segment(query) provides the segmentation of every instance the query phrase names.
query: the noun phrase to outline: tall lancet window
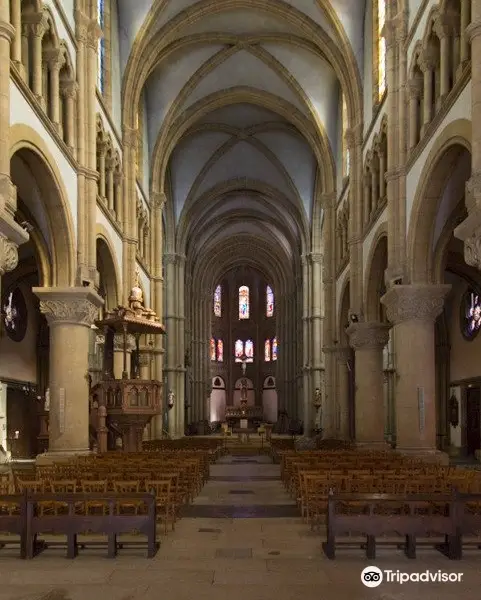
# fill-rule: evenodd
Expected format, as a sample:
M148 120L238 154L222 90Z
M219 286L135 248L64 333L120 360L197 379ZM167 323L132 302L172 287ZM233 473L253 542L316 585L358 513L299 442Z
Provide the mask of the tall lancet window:
M235 362L241 362L244 352L244 344L242 340L237 340L235 343L234 353L235 355Z
M217 339L217 361L219 362L223 362L223 341L219 339L218 341Z
M222 289L221 285L218 285L215 290L214 293L213 306L214 304L214 316L219 317L221 317L222 313Z
M272 317L274 313L274 294L270 286L266 286L266 316L268 317Z
M277 356L278 348L277 338L275 337L272 341L272 360L275 361L277 360Z
M213 338L211 338L210 343L210 357L211 361L216 361L216 340Z
M248 362L252 362L254 357L254 345L253 341L249 339L245 343L245 349L246 361Z
M387 86L386 63L386 39L385 35L386 17L386 0L377 0L377 9L374 16L375 25L374 30L375 38L376 42L375 47L376 54L374 63L377 67L376 79L377 81L377 101L379 102L383 99Z
M239 289L239 320L245 319L249 319L249 287L245 286L241 286Z
M104 37L101 37L98 42L98 73L97 86L99 90L103 95L105 86L105 71L106 67L105 62L105 41ZM101 30L104 31L105 25L105 0L97 0L97 14L98 24Z
M271 360L271 342L268 338L267 340L265 340L264 354L264 358L265 362L270 362Z

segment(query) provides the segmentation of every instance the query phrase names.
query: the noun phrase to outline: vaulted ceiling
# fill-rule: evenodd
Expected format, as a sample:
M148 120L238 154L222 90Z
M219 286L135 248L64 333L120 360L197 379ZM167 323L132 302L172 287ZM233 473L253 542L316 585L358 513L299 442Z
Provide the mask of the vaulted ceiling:
M338 74L328 58L343 43L361 74L363 56L364 0L204 0L191 0L118 0L121 65L121 72L125 73L134 42L160 49L144 82L145 116L147 123L149 154L151 161L160 148L180 132L169 155L166 180L172 223L176 227L177 243L189 257L212 251L227 239L242 246L247 254L256 252L256 240L269 241L276 249L276 256L288 265L299 264L300 254L309 250L313 224L316 197L322 186L324 164L335 170L340 138L341 87ZM325 43L313 43L314 34Z

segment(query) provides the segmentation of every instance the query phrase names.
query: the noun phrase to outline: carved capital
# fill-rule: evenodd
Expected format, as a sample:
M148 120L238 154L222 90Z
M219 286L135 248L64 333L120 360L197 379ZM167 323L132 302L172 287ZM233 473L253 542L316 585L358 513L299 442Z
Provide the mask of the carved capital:
M129 147L136 148L138 141L138 129L134 129L129 127L123 127L123 143L124 147Z
M153 209L162 210L164 206L166 203L167 198L165 193L163 192L151 192L150 201L151 199L151 205Z
M103 37L103 32L96 19L90 21L87 27L87 45L91 48L97 51L98 49L99 40Z
M62 81L60 89L60 94L65 98L76 98L78 91L79 87L77 83L73 80L65 80L67 81Z
M464 257L465 261L468 265L476 268L481 271L481 228L479 228L470 236L464 240Z
M47 62L50 69L60 71L61 67L64 65L66 60L64 52L59 48L51 48L43 51L42 56L45 62Z
M389 339L389 335L390 325L382 323L372 322L363 322L350 325L346 330L352 348L356 350L369 349L382 349L387 343Z
M122 334L115 334L114 337L114 351L119 352L124 352L124 338ZM136 347L136 341L134 335L128 334L126 337L126 352L132 352Z
M151 354L148 352L139 352L139 365L142 367L148 367L151 361Z
M18 246L6 237L0 234L0 276L2 276L7 272L14 270L18 264Z
M323 254L321 253L311 253L310 257L313 264L316 263L322 264L323 260Z
M395 325L407 321L435 321L442 311L444 306L444 299L451 289L451 285L440 285L419 284L415 285L394 285L381 299L381 303L386 307L386 311L389 321Z
M335 191L330 193L322 193L319 199L321 207L325 210L329 209L334 207L336 202L336 195Z
M172 264L173 265L177 264L177 258L178 258L176 254L166 254L165 256L164 254L163 261L164 265L168 265Z
M438 60L435 54L428 49L424 49L420 56L419 62L419 66L422 72L425 73L429 71L433 71L438 65Z
M101 297L89 288L45 288L37 287L32 290L35 295L40 299L40 310L45 316L50 326L58 324L68 324L81 325L90 327L98 317L98 310L104 303Z
M419 77L415 77L408 81L408 89L409 97L414 99L418 99L420 97L423 90L423 82L420 76Z

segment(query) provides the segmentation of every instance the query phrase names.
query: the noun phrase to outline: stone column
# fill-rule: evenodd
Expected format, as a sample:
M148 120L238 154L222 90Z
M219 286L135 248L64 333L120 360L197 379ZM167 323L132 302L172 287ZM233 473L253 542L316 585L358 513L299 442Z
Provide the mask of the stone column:
M469 47L470 37L471 31L469 31L469 26L471 14L471 0L461 0L461 14L460 45L460 64L459 68L461 71L470 56ZM479 26L478 18L481 17L481 10L477 2L473 0L473 7L472 24L476 21ZM475 49L472 47L472 55L477 56ZM473 72L475 68L474 65L472 65Z
M165 255L167 287L167 307L166 322L167 344L167 367L165 370L167 374L167 386L166 395L170 389L175 393L175 402L178 403L178 398L176 386L176 374L175 369L177 338L176 313L175 301L176 293L175 262L177 258L175 254ZM175 437L175 407L168 412L168 420L169 434Z
M185 432L185 384L185 312L185 256L178 255L176 274L177 296L177 305L178 309L177 318L177 346L176 350L177 386L178 391L176 409L176 433L178 437L183 437Z
M10 141L9 137L10 123L10 44L15 34L15 29L9 24L9 2L0 2L0 299L2 298L1 279L4 274L15 269L18 263L18 246L29 240L29 234L15 222L14 218L17 206L16 189L10 181Z
M122 334L118 334L114 336L114 378L117 379L127 378L127 379L131 378L131 355L136 347L135 337L131 334L127 334L126 353L125 366L124 363L124 339Z
M302 294L303 301L302 324L302 354L303 376L303 411L304 435L309 435L312 427L311 419L312 415L312 400L310 396L309 389L310 350L310 346L309 315L310 311L309 292L309 271L308 258L304 255L302 258Z
M397 449L403 452L427 455L436 455L436 414L435 391L436 387L435 372L435 320L442 313L445 297L451 289L451 285L438 285L419 284L393 286L380 300L386 307L388 319L394 324L395 358L397 380L395 398Z
M421 132L421 136L423 136L433 117L433 85L432 85L434 74L434 66L433 61L429 55L425 55L421 57L420 67L423 73L424 82L423 85L423 118Z
M49 88L48 92L49 100L49 105L47 108L47 112L51 120L57 131L60 131L60 82L59 77L60 71L65 61L65 56L57 49L48 52L44 57L47 61L47 67L49 74Z
M162 214L166 199L165 194L160 192L151 192L152 224L152 259L151 288L153 292L153 306L156 313L162 322L164 317L164 308L163 287L164 283L163 274L163 229ZM154 347L153 352L154 360L152 365L153 369L154 378L159 381L163 381L164 337L160 335L154 336ZM164 415L166 408L163 402L161 414L155 417L152 422L152 438L159 439L162 437L162 433L164 426ZM165 399L165 389L162 398ZM120 219L120 215L116 216Z
M40 310L46 316L50 329L50 366L49 379L50 401L49 444L48 458L53 459L78 454L85 454L89 452L89 408L88 385L88 356L91 325L98 316L99 307L103 305L103 300L90 288L33 288L33 292L40 298Z
M349 360L351 352L350 348L337 348L335 354L337 359L336 363L337 369L337 390L335 412L336 428L337 436L342 440L350 440L349 419Z
M419 113L419 101L421 94L422 87L421 83L418 79L414 79L409 82L409 147L411 150L415 148L419 140L419 129L418 125L420 116Z
M43 16L41 13L34 16L30 24L31 30L32 52L32 63L30 67L32 70L32 90L37 100L42 104L42 41L46 24Z
M312 336L311 341L311 354L312 358L311 371L312 378L311 385L312 390L321 387L321 374L322 366L321 359L322 337L322 266L323 256L319 253L311 254L312 270L312 280L313 284L311 298L311 332Z
M61 89L61 94L65 103L65 108L64 139L68 147L75 157L76 156L75 139L75 99L78 89L77 83L73 81L69 81L64 84Z
M355 404L355 419L356 441L359 445L368 446L384 446L385 442L384 437L385 427L384 394L383 349L388 342L390 325L372 322L353 323L346 331L350 339L350 345L355 349L355 381L356 385Z
M471 177L466 186L466 206L468 210L468 217L455 230L455 236L464 241L464 257L467 264L481 270L481 112L479 108L481 104L481 66L478 60L472 60L472 72L471 76L472 128L473 132L471 150L472 162ZM481 4L473 1L472 8L472 21L465 33L471 43L471 53L473 57L481 56ZM467 11L470 3L463 0L461 8Z
M10 2L11 9L11 13L10 17L11 23L15 30L15 34L11 49L11 57L23 80L25 76L25 70L22 61L22 38L21 15L21 2ZM8 11L8 6L5 7ZM3 17L7 15L2 15Z
M449 81L451 58L451 54L450 47L452 47L452 41L449 28L445 17L439 17L436 23L436 32L440 40L440 93L439 104L442 103L449 92Z
M369 174L365 172L363 179L363 224L364 226L368 224L370 219L371 209L371 187L370 183L371 183Z
M380 150L379 153L379 199L381 200L385 198L386 194L386 183L385 179L386 167L386 157L384 151Z

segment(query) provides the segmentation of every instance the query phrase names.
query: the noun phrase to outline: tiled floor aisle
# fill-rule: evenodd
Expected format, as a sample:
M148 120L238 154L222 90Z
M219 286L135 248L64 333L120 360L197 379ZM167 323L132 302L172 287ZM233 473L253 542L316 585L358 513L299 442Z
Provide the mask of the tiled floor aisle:
M415 561L409 561L394 551L384 551L374 564L381 568L413 572L426 570L464 573L464 582L457 584L384 584L374 589L364 588L360 581L360 571L368 564L360 552L342 553L337 561L328 561L322 554L319 537L311 535L307 527L302 524L292 503L285 493L279 480L279 467L272 465L265 457L228 457L212 467L211 479L186 515L164 541L155 559L149 560L135 556L122 554L114 561L82 555L72 562L46 552L29 563L0 556L0 600L240 600L419 600L479 600L481 584L481 551L457 563L451 562L433 551L425 552Z

